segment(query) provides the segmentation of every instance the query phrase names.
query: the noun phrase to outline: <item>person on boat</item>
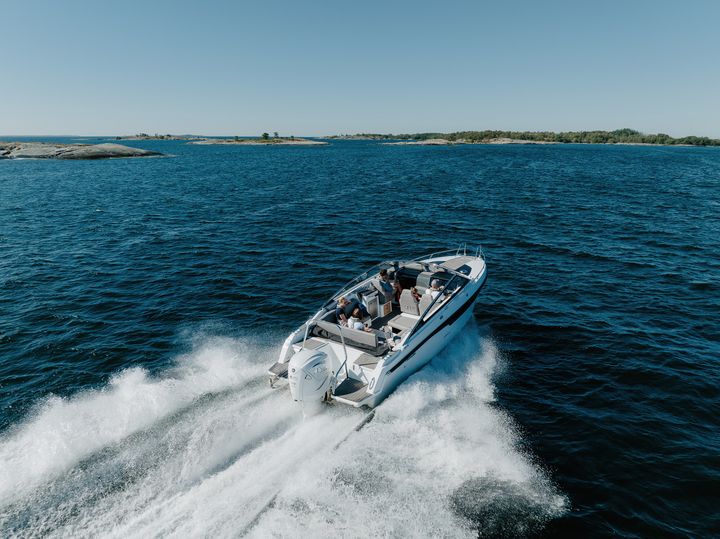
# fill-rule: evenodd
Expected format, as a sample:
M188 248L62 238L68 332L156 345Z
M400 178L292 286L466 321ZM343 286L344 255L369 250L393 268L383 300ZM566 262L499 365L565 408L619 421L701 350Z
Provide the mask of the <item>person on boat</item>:
M390 281L388 273L386 269L381 269L379 273L379 278L373 281L375 287L383 296L385 300L384 302L389 302L394 300L395 294L395 288Z
M426 294L428 294L434 299L442 292L442 288L441 283L438 279L434 279L431 283L431 288L426 289Z
M394 303L399 304L400 297L403 289L399 279L396 274L395 278L392 282L392 284L394 291Z
M346 297L342 296L338 299L336 310L335 308L335 313L338 323L343 324L347 324L348 319L345 313L345 310L349 303Z
M357 306L352 312L348 320L347 324L349 328L356 329L364 329L364 325L362 322L362 314ZM362 327L355 327L359 325Z
M410 290L413 298L414 298L416 302L419 302L421 298L421 294L420 294L415 286L412 286Z
M348 327L357 330L368 332L372 332L373 330L365 325L362 320L363 320L363 314L360 307L356 307L352 312L352 314L348 321Z
M361 314L362 318L369 317L369 314L363 305L359 303L357 299L349 301L345 296L341 296L338 300L337 307L335 311L336 318L339 324L348 326L349 315L354 311L358 309Z

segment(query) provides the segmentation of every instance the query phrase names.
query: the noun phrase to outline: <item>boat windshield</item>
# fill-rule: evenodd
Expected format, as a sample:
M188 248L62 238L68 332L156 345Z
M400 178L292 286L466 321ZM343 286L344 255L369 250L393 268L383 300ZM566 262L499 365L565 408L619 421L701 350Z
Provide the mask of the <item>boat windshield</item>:
M372 276L376 275L383 269L396 269L412 262L421 263L429 268L433 267L463 278L468 279L469 277L462 273L443 265L443 258L451 257L455 255L459 256L456 250L442 251L444 252L435 253L407 261L395 261L389 260L378 263L352 279L340 288L323 306L323 308L328 308L335 304L337 300L340 296L345 295L356 286Z

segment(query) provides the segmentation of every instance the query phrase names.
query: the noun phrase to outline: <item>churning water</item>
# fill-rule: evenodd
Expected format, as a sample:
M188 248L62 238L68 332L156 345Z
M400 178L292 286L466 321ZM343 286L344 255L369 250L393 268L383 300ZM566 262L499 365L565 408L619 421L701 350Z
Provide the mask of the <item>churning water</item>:
M463 336L380 407L376 419L359 432L351 430L363 414L337 406L305 421L284 390L270 390L264 373L276 350L255 348L237 339L212 340L182 358L161 376L153 377L139 367L121 371L103 388L82 392L68 399L48 398L27 420L8 432L0 448L0 456L8 471L0 485L3 530L42 535L106 535L119 537L158 535L234 535L243 532L260 537L276 534L314 536L351 535L473 535L479 523L525 532L564 512L567 503L541 467L517 448L516 430L510 417L495 405L492 377L498 368L498 352L470 326ZM486 514L491 506L500 516ZM351 437L336 447L349 432Z

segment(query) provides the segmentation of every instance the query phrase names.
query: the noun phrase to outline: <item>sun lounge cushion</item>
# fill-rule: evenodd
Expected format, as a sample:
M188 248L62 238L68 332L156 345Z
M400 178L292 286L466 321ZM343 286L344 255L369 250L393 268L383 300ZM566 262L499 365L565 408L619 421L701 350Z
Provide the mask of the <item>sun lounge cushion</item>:
M399 330L408 330L412 328L417 323L418 317L416 316L405 314L400 314L389 321L388 324L393 328Z

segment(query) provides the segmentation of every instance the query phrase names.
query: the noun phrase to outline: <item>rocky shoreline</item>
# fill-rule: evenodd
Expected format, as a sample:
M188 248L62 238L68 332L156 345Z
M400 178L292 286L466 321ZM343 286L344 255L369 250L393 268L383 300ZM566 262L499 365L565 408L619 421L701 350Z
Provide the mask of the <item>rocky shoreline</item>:
M112 143L94 144L69 144L34 142L10 142L0 141L0 159L48 159L81 160L138 157L163 156L160 152L140 149Z

